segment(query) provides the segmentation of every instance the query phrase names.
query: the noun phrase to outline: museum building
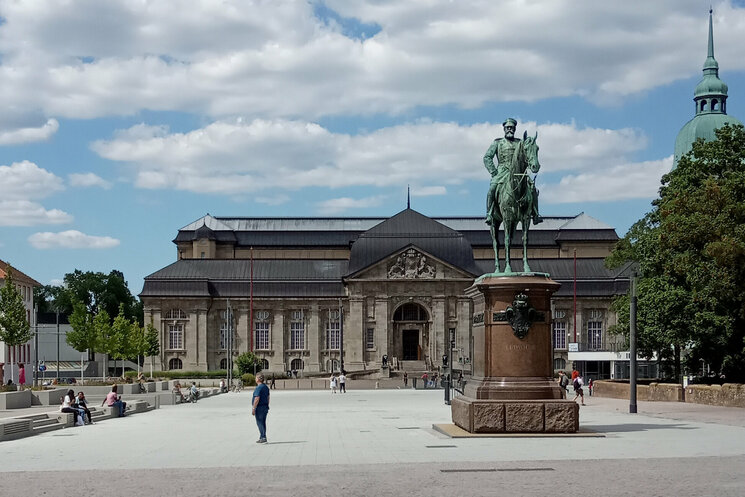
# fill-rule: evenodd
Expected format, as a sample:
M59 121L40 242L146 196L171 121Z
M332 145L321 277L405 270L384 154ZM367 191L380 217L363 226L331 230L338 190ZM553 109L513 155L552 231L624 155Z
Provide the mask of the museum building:
M408 207L390 218L227 218L207 215L180 229L175 239L177 261L146 277L142 294L146 322L152 322L161 333L161 366L165 369L205 370L224 369L228 364L228 348L234 355L251 349L263 360L265 369L276 373L294 370L304 374L339 370L342 347L346 371L380 370L384 355L394 368L416 371L435 369L449 352L454 369L469 373L472 354L471 329L473 306L465 291L479 275L495 271L491 236L482 217L428 217ZM569 343L584 351L621 351L624 338L607 334L616 317L609 309L614 296L626 293L629 280L624 268L609 271L602 263L619 238L613 228L587 215L581 214L573 217L546 217L544 222L530 229L528 253L533 271L547 273L562 285L552 300L555 369L566 369ZM611 376L609 365L584 364L592 375ZM521 271L521 247L512 247L513 270Z

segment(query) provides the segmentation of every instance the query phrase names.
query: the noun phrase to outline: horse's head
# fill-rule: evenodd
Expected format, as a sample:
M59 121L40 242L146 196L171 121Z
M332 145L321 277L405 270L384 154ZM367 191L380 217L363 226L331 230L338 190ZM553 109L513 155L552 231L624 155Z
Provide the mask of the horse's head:
M522 143L524 148L525 155L528 166L533 173L538 173L540 166L538 155L539 148L537 144L537 130L534 137L529 137L526 130L524 134Z

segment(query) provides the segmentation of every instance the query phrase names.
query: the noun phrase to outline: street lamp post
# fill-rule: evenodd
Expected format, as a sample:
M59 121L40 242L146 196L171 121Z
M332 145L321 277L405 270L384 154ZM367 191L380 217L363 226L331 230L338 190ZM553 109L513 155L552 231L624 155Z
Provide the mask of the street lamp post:
M636 328L637 306L636 284L637 276L636 272L633 272L631 277L630 302L630 353L629 401L629 413L637 413L637 357Z

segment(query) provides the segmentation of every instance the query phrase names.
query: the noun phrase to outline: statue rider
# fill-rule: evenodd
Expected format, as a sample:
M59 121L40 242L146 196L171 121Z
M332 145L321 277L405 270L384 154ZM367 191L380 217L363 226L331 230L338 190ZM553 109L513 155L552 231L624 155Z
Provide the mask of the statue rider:
M487 210L486 223L490 225L494 224L493 209L498 209L498 202L495 202L495 192L500 184L508 181L509 169L509 164L520 141L515 135L517 120L508 117L503 123L504 137L495 139L483 157L484 165L491 175L491 180L487 200ZM527 177L529 189L532 199L532 220L534 225L543 221L538 212L538 192L531 178ZM496 157L498 164L495 168L494 161Z

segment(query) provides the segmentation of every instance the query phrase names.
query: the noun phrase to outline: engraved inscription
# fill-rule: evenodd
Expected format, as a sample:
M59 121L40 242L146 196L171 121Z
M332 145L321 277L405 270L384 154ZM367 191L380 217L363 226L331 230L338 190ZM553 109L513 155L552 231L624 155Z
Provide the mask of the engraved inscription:
M484 322L484 313L478 313L473 315L473 324L483 324Z
M533 347L529 345L525 344L517 344L515 345L508 345L504 348L509 351L515 351L522 350L526 351L532 349Z

